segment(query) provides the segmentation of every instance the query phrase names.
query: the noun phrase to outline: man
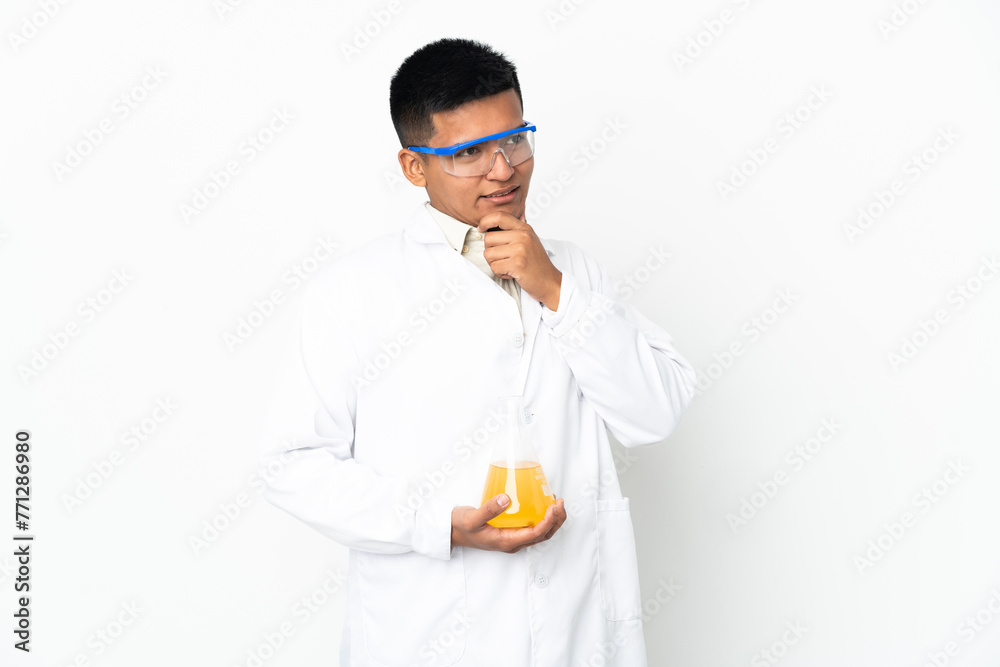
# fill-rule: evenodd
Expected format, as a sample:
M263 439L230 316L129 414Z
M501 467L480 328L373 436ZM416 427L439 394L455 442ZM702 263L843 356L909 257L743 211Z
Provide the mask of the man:
M523 213L534 162L534 127L526 122L515 66L486 44L447 38L418 49L399 67L390 85L390 113L402 146L397 156L405 177L429 196L401 229L359 246L313 277L303 297L294 348L279 378L262 440L262 463L284 456L284 471L268 483L266 499L349 548L348 613L341 644L341 665L539 666L645 665L637 566L628 499L621 496L607 432L627 447L660 442L675 429L694 392L693 368L673 349L669 335L620 299L606 270L572 242L539 239ZM495 429L498 396L522 395L527 425L553 492L562 495L534 527L498 529L486 523L510 504L504 493L478 505L491 455L485 436Z

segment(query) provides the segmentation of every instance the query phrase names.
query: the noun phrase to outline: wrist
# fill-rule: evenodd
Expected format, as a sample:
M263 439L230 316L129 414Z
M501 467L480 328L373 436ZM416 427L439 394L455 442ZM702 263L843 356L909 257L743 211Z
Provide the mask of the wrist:
M562 276L561 272L557 271L551 287L548 292L545 298L541 299L542 303L550 310L554 312L557 310L561 292L561 280Z
M456 520L455 513L458 509L457 507L452 510L451 520L450 541L449 549L451 549L457 546L460 546L458 532L456 528L455 521Z

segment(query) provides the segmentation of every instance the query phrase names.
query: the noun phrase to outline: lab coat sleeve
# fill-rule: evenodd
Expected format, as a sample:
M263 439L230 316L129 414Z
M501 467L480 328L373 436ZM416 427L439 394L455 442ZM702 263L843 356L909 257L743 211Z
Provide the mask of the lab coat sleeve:
M418 552L434 558L449 559L451 551L451 508L431 497L414 510L410 508L408 480L377 474L371 467L357 463L353 456L357 395L353 378L360 365L345 322L356 321L348 305L350 296L347 291L320 287L323 281L318 274L304 291L293 342L279 371L264 425L260 447L260 460L263 470L281 470L276 475L264 475L266 500L328 537L348 547L378 553Z
M613 283L603 267L572 243L565 241L583 260L574 263L578 275L563 269L559 300L555 312L542 305L542 319L575 377L583 397L604 420L609 431L627 447L661 442L673 432L693 397L696 385L696 374L692 366L673 348L672 339L666 331L646 318L618 295Z

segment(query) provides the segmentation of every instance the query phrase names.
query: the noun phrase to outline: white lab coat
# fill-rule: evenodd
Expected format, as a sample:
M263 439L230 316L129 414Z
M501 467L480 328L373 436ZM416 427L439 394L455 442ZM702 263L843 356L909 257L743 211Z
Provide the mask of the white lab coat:
M631 667L646 665L636 556L628 499L622 498L606 431L628 447L661 442L675 429L695 390L695 371L672 347L670 335L621 300L610 277L595 260L570 241L541 240L552 262L563 274L557 311L551 311L522 290L522 316L509 295L450 246L423 205L418 208L400 232L387 234L348 252L315 275L304 292L294 344L277 382L262 438L261 463L284 456L284 471L267 484L265 499L349 549L348 614L342 641L342 666L558 667L592 665ZM483 437L494 430L498 396L523 394L527 425L551 489L567 503L568 519L551 540L513 554L450 546L451 508L461 505L479 506L490 455Z

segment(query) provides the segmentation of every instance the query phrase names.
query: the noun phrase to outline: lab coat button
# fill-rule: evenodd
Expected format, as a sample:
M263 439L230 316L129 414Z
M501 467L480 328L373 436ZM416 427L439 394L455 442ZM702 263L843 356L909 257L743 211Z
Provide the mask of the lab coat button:
M512 338L512 343L514 347L522 347L524 340L523 334L517 334Z
M464 246L463 247L462 252L463 254L468 252L469 251L469 247L466 245Z
M524 416L524 422L525 424L529 424L531 423L533 418L532 414L529 410L528 408L525 408L523 412Z
M540 588L546 588L549 582L546 574L542 573L536 573L534 580L535 585Z

